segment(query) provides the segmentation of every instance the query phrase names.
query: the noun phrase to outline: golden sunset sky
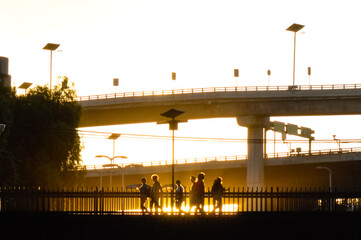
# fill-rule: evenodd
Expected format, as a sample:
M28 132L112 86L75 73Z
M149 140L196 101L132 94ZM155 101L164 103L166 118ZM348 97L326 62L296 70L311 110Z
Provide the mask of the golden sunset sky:
M349 0L337 1L329 0L312 1L308 0L296 1L290 0L278 1L256 0L252 1L232 0L217 1L209 0L176 1L170 0L159 1L139 0L0 0L0 56L9 57L9 73L12 77L12 84L17 87L25 81L43 85L49 83L49 52L41 49L48 43L58 43L60 51L53 54L53 83L57 76L67 76L75 85L78 96L83 96L128 91L141 91L161 89L235 86L236 82L233 76L233 68L239 68L238 86L264 86L268 84L267 69L272 71L270 85L292 85L293 47L293 33L285 29L295 22L306 26L297 34L296 57L296 85L309 85L307 67L312 67L311 85L361 83L361 43L359 2ZM92 128L83 130L105 132L105 134L83 135L84 148L83 159L85 164L101 164L108 161L93 158L99 154L112 156L112 142L105 139L108 132L171 136L167 126L150 123ZM333 134L342 139L360 139L360 116L331 116L323 117L271 118L275 120L310 127L315 130L315 139L332 139ZM129 162L138 162L146 160L171 160L171 141L122 137L116 141L116 155L126 155ZM175 136L247 139L247 129L238 126L235 119L194 120L181 125ZM246 142L195 141L177 141L176 146L176 159L187 158L246 154ZM314 148L337 148L336 142L320 146L316 144ZM278 143L276 151L288 151L286 144ZM120 87L113 87L113 78L119 78ZM171 72L177 72L177 81L171 81ZM273 153L273 145L269 145L269 151ZM17 93L24 94L20 88ZM268 138L273 139L273 132ZM298 147L293 143L292 148Z

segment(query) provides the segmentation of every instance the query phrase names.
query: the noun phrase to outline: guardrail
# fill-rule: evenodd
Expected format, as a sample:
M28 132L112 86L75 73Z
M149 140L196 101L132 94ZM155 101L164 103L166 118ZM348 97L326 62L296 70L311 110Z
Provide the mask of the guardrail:
M361 84L338 84L336 85L306 85L284 86L248 86L226 87L221 87L199 88L183 89L165 90L143 91L135 92L131 92L115 93L95 95L85 96L80 96L75 99L78 101L85 101L105 99L123 98L134 97L154 96L177 95L200 93L226 92L247 92L270 91L292 91L315 90L344 90L361 89Z
M312 150L310 153L309 151L293 152L271 153L266 154L264 158L279 158L301 156L309 157L314 156L328 155L339 154L344 154L348 153L361 152L361 147L357 148L350 148L334 149ZM236 155L234 156L225 156L211 157L195 158L183 159L175 160L175 164L186 164L207 163L213 162L234 161L239 161L246 160L248 156L246 155ZM113 164L112 168L137 167L160 166L172 165L172 160L164 160L160 161L138 162L129 163ZM109 169L104 165L86 165L86 169L88 170L105 169Z

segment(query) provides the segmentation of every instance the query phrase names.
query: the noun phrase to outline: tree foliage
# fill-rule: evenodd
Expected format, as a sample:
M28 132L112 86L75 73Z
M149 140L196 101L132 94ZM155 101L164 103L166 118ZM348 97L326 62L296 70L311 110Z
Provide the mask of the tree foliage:
M33 88L25 95L16 95L15 91L4 87L0 85L0 91L4 91L6 94L0 96L0 116L4 114L3 118L0 117L0 123L3 122L7 124L5 131L0 137L4 145L0 145L0 152L5 153L0 159L0 166L8 171L0 170L0 181L4 184L31 185L59 185L68 184L74 181L78 176L80 172L74 171L81 161L80 155L81 149L81 145L80 138L76 130L77 129L81 113L81 107L77 102L73 101L76 95L73 86L69 86L68 77L62 77L62 83L51 90L45 86L37 86Z

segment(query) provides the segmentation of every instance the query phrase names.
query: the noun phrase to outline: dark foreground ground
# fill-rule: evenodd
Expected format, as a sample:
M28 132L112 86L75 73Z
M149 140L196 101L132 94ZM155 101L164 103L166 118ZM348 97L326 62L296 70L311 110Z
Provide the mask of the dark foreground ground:
M206 239L332 239L361 239L361 213L353 213L247 213L234 216L213 217L209 216L118 216L108 215L88 216L70 215L59 213L48 214L34 213L0 213L0 239Z

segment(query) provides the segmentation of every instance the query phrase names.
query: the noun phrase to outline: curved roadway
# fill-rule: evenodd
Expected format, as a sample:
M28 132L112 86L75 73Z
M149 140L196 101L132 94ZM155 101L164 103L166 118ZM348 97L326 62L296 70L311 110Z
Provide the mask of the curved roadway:
M186 112L179 119L188 119L225 118L249 115L264 116L304 116L327 115L342 115L361 114L361 84L349 84L343 85L297 86L293 88L289 86L255 87L238 87L191 89L174 90L153 92L142 92L100 95L84 97L80 97L79 101L83 107L83 111L80 122L80 127L100 126L122 124L139 123L163 121L166 119L159 115L171 108L176 108Z

